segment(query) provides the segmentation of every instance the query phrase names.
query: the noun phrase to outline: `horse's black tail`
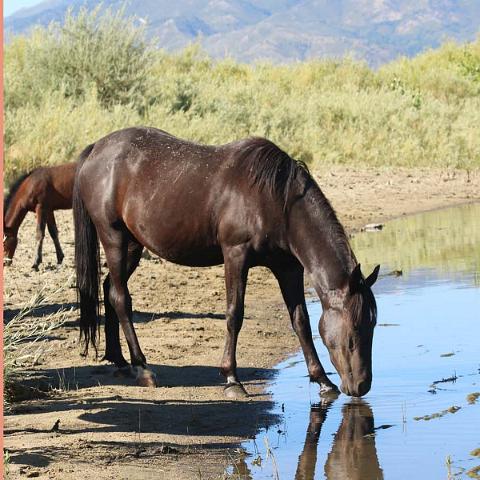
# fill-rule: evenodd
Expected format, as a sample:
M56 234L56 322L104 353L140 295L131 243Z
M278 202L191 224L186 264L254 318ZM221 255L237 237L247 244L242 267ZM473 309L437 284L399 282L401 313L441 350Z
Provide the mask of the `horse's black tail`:
M78 177L82 166L93 149L94 143L85 148L80 155L77 166L73 194L73 209L75 236L75 256L77 297L80 308L80 339L84 346L83 355L88 355L89 343L94 348L97 355L98 324L99 320L99 291L100 259L97 232L95 227L80 195Z

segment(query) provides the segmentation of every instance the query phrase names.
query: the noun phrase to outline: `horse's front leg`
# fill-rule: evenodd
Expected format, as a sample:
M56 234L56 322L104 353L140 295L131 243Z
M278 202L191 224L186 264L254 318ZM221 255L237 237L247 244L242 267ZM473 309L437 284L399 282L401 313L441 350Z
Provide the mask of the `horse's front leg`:
M241 398L247 396L247 393L239 380L237 375L236 350L238 335L242 326L244 313L244 300L248 273L247 258L247 248L244 244L239 246L224 248L223 250L225 269L225 275L227 306L226 313L227 330L225 347L220 369L222 374L226 379L227 383L225 387L225 395L230 398Z
M42 206L43 205L38 204L35 211L36 212L37 222L36 236L37 244L36 254L34 262L32 266L33 269L38 271L38 267L42 261L42 251L43 241L45 236L46 218L46 213Z
M51 209L47 215L47 225L49 233L54 243L57 259L57 264L61 264L64 258L64 254L61 247L58 237L58 231L53 211Z
M334 399L325 399L321 403L312 406L310 412L310 419L306 434L303 451L299 457L295 479L311 479L315 478L315 474L318 452L317 453L320 435L322 427L326 419L328 410Z
M288 269L272 268L272 270L277 279L290 316L292 326L299 339L301 347L303 351L311 382L315 382L319 384L321 393L325 394L330 393L337 393L338 389L330 380L327 376L323 367L318 357L313 341L309 318L306 306L304 292L303 269L300 265L296 265Z

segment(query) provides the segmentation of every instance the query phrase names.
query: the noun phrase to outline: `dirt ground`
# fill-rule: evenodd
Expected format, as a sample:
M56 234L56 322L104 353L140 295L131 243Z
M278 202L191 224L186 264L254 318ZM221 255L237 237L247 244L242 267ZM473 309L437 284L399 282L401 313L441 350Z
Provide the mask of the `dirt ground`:
M133 379L115 378L112 365L79 356L77 314L73 309L66 323L49 338L49 352L33 369L31 383L47 393L16 404L5 418L5 446L10 453L9 478L34 477L60 479L158 479L223 478L242 471L242 457L238 443L254 435L263 426L275 424L277 420L269 412L272 400L268 394L268 382L275 373L273 366L299 347L273 276L263 268L250 271L246 302L246 317L239 340L238 357L239 372L251 397L240 401L225 400L218 366L223 351L225 298L222 267L198 269L181 267L152 258L143 260L130 282L137 334L150 365L157 374L160 386L154 389L136 387ZM480 200L480 172L386 169L382 170L336 167L315 172L317 180L349 232L358 231L364 224L450 205ZM20 231L20 242L13 265L4 272L5 317L12 318L24 302L43 289L47 303L35 312L32 319L63 309L75 308L73 257L73 232L71 212L58 212L57 220L66 258L62 266L56 267L53 244L47 239L44 245L44 262L38 273L31 270L34 253L34 217L30 214ZM321 349L320 357L325 358L327 350Z

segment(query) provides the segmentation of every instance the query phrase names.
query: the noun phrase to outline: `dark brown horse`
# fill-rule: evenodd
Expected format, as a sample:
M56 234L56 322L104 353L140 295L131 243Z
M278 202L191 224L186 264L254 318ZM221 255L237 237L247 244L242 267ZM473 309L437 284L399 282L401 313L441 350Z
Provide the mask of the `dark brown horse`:
M326 375L315 350L304 297L304 271L309 274L323 305L320 332L342 381L342 390L347 394L359 396L369 391L371 383L371 349L376 316L376 303L370 288L378 275L378 268L365 280L345 234L330 205L304 165L294 160L267 139L251 138L219 146L206 146L182 140L155 128L129 128L111 134L85 149L80 157L74 189L75 255L81 314L80 327L86 351L90 342L96 349L98 322L99 252L98 237L103 245L109 272L103 286L104 292L106 339L105 358L121 369L129 366L121 353L119 338L119 322L124 330L139 385L155 385L155 378L147 366L132 324L132 306L127 283L138 264L144 246L162 258L178 264L198 267L225 264L227 337L220 371L227 379L226 396L239 396L245 393L236 372L236 345L244 314L244 297L249 269L259 265L268 267L277 279L305 357L311 381L318 382L323 391L336 389Z
M4 203L4 239L3 243L4 251L4 265L11 265L18 242L18 231L25 217L28 212L35 212L37 219L37 231L36 235L37 245L35 260L32 268L37 269L42 260L42 247L45 234L45 227L48 226L48 230L55 245L57 260L60 265L63 261L64 255L60 245L54 214L54 210L72 208L73 183L74 183L76 163L70 163L51 167L40 167L22 176L10 187L8 195Z

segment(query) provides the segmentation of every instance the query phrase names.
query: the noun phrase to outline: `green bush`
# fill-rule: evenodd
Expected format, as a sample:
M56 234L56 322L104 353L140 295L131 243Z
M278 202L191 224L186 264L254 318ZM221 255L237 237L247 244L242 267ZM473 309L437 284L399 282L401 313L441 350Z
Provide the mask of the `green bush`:
M81 101L92 84L95 86L101 107L110 107L117 104L129 104L137 108L144 106L153 55L144 38L143 29L135 26L133 19L125 19L123 9L114 14L108 10L100 16L99 7L90 13L82 7L76 18L68 11L63 25L52 23L48 29L37 29L28 39L20 37L14 40L6 50L6 63L10 66L6 71L6 107L19 107L33 103L38 106L50 91L59 91L67 98L72 97Z
M195 45L175 55L152 49L144 40L142 29L136 26L134 19L125 19L122 14L83 11L76 17L68 14L62 27L56 25L34 31L29 37L15 37L5 48L5 177L8 181L21 172L42 164L69 162L88 144L116 129L140 124L155 126L178 136L205 143L224 143L250 135L266 136L297 158L306 161L312 166L336 163L372 166L427 166L445 168L480 168L480 40L464 45L449 43L411 59L402 58L373 72L366 64L346 58L342 60L317 60L287 65L264 63L245 65L229 59L213 61Z

